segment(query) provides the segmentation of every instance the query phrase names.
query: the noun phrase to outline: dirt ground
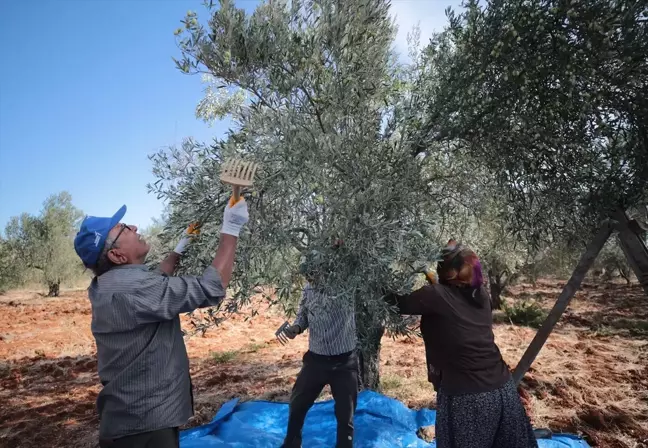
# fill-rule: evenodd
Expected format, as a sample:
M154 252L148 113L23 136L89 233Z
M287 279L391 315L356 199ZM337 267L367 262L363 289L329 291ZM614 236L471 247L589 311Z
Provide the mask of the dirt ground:
M584 285L523 381L520 392L535 426L551 428L555 432L581 433L594 446L617 447L648 447L648 300L638 286L607 285ZM34 292L10 292L0 297L0 447L96 447L98 420L94 402L100 389L97 373L94 341L90 332L90 308L85 291L67 291L62 298L47 299ZM284 321L280 315L262 308L256 318L246 319L249 313L235 316L202 336L187 338L196 403L196 413L189 426L209 422L223 402L233 398L287 400L307 344L306 336L300 337L283 347L274 339L274 330ZM384 337L382 352L382 391L415 408L435 405L435 395L426 379L422 340ZM535 330L498 322L495 331L498 344L509 366L514 366L533 337ZM510 291L509 299L531 297L549 308L563 287L558 281L543 281L534 286L521 284Z

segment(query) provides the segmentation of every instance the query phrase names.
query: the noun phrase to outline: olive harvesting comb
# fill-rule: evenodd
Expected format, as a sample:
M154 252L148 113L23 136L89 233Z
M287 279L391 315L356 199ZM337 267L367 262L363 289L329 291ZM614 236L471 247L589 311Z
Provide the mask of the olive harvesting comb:
M232 159L224 163L221 168L220 181L233 185L233 191L231 205L237 203L240 197L240 191L241 187L248 187L253 185L254 177L258 168L258 164L253 162L245 161L238 159Z

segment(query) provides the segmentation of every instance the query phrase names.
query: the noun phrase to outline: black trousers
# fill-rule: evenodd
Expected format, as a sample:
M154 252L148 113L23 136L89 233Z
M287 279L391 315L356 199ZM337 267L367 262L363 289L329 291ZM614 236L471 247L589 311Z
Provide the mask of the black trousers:
M287 434L283 444L283 448L301 448L302 436L302 430L307 412L312 406L325 386L329 383L335 403L334 408L337 423L337 448L351 448L353 444L353 418L357 403L358 383L358 359L356 353L352 352L334 356L326 356L318 355L309 351L304 355L302 368L293 387L290 404L288 427Z
M111 440L100 440L100 448L179 448L179 432L178 428L167 428L133 435Z

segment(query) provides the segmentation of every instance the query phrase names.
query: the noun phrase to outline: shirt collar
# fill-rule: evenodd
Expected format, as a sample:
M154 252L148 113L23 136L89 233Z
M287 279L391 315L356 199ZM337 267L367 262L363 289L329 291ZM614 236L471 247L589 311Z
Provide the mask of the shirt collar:
M122 269L137 269L148 270L149 267L145 264L125 264L123 265L119 265L112 268L111 270Z

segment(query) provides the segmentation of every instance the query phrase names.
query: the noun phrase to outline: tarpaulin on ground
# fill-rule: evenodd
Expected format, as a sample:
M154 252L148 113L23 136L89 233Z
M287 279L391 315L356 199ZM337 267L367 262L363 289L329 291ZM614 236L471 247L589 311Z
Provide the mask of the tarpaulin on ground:
M202 448L219 447L248 448L279 448L285 435L288 413L288 403L257 401L240 403L235 399L224 404L211 423L181 432L180 441L181 448ZM407 408L402 402L371 391L364 391L359 394L357 408L354 420L355 432L354 448L384 448L401 447L406 448L435 447L435 442L428 443L417 436L417 431L420 427L434 424L436 411L425 409L417 411ZM303 447L314 448L335 447L336 425L332 400L316 403L308 413L303 430ZM554 435L552 440L539 440L539 448L584 448L589 446L585 441L575 436L567 435Z

